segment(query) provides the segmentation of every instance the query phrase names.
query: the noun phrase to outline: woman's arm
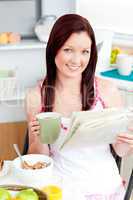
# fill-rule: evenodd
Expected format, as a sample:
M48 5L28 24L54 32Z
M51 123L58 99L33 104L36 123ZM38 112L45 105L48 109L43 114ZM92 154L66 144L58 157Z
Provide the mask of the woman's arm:
M118 135L117 140L115 144L112 144L112 145L114 149L118 156L119 155L121 157L122 157L133 154L133 135L126 133L122 133Z
M32 88L27 91L26 98L25 106L26 110L28 124L29 142L29 146L28 153L37 153L49 155L49 149L47 144L42 144L39 139L38 135L39 133L39 129L40 127L38 122L36 118L36 114L38 114L41 110L41 101L40 88L38 87L34 88Z
M119 91L115 85L110 81L102 79L99 80L100 90L100 94L104 101L107 107L123 107L124 103L124 101L121 96ZM120 133L118 136L115 144L112 144L113 147L116 153L121 157L128 155L133 153L133 135L126 133Z

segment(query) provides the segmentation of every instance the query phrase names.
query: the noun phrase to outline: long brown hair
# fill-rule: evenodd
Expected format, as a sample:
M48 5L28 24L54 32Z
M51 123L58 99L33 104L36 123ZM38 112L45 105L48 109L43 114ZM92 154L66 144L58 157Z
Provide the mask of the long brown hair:
M90 38L92 43L91 46L91 53L89 62L86 69L85 70L82 74L81 88L82 102L82 110L89 110L91 107L93 103L94 99L94 77L97 59L97 51L94 33L92 28L88 21L88 20L81 16L76 14L67 14L62 16L55 22L55 23L51 31L47 45L46 50L46 65L47 73L46 77L43 82L41 90L42 104L42 111L52 111L54 103L55 96L55 92L56 70L55 57L56 55L58 50L61 48L72 33L76 33L84 31L88 33L88 35Z

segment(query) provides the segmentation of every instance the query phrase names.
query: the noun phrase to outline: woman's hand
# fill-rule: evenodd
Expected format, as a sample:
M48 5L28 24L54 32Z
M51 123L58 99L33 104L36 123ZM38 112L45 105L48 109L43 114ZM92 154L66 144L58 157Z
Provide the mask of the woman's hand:
M118 135L117 138L116 142L117 143L113 144L114 149L119 156L122 157L128 155L133 154L133 134L131 133L122 133Z
M37 136L39 135L40 126L38 121L35 117L34 119L31 119L33 120L29 122L29 132L34 135L38 135Z
M29 127L30 143L28 153L37 153L42 154L49 155L49 148L47 144L42 144L40 141L39 136L38 138L39 134L40 126L38 121L35 117L34 119L31 119L33 120L29 122Z

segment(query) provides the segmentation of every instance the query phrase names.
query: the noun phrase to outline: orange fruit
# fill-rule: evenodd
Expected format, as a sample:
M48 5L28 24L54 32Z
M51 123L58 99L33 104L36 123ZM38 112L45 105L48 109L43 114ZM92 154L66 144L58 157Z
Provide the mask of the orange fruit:
M1 33L0 36L0 44L7 44L8 42L8 33Z
M62 198L62 189L59 187L55 185L49 185L44 187L43 186L42 191L47 194L49 200L62 200L63 196Z
M16 43L20 42L21 38L21 37L19 33L14 33L12 32L8 34L8 42L11 43Z

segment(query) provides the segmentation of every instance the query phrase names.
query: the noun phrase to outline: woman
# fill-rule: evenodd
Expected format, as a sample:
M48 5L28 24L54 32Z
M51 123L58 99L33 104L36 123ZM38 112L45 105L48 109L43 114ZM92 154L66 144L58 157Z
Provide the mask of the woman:
M26 98L27 112L29 127L29 153L35 153L52 154L52 156L55 161L55 168L59 173L63 175L63 179L70 183L75 180L75 184L79 182L84 182L84 193L83 198L90 199L96 198L96 195L101 195L102 199L114 197L111 199L123 200L123 193L118 191L121 185L121 179L114 159L110 151L109 145L87 146L81 145L83 148L77 148L73 146L66 145L62 150L59 150L59 142L62 137L66 137L67 129L69 125L69 118L73 111L89 110L91 109L100 110L106 107L115 107L122 106L122 102L119 93L113 84L109 82L96 77L95 76L95 71L97 60L97 52L94 33L92 28L86 19L76 14L68 14L59 18L54 25L49 38L46 50L46 59L47 75L41 85L29 91ZM49 146L46 144L41 144L38 138L39 130L39 126L35 115L40 112L54 112L62 113L63 118L62 127L59 140L53 144ZM116 143L111 145L119 156L123 156L132 152L133 150L133 137L123 133L118 136Z

